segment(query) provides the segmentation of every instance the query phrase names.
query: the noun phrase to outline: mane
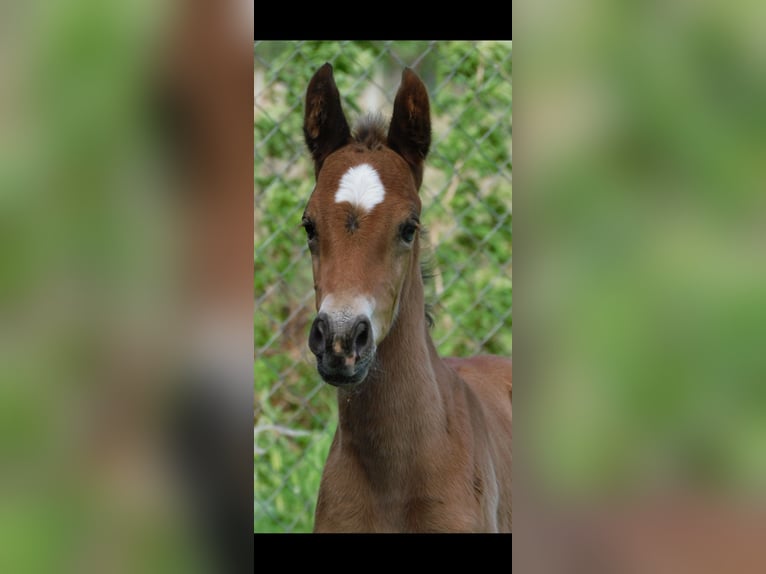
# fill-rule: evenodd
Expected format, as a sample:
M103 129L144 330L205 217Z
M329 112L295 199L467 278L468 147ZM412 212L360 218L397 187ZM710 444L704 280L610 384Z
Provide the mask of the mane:
M421 278L425 286L430 283L437 273L435 270L434 255L431 249L431 245L428 239L429 235L426 227L421 224L421 233L420 268ZM434 315L434 310L435 306L431 301L426 300L424 308L426 323L428 328L432 328L435 322ZM428 300L427 290L424 295Z
M386 145L387 137L388 123L380 113L368 113L359 119L356 123L353 130L353 138L354 142L370 150L376 150Z
M426 322L427 328L432 328L434 325L434 304L430 302L426 302L424 308ZM421 276L424 283L431 280L434 276L430 262L425 263L421 262Z

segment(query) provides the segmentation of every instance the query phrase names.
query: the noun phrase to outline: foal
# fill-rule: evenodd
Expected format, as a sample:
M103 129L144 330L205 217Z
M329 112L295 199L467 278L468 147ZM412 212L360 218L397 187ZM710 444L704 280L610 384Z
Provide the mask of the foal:
M342 110L330 63L317 70L307 89L303 134L315 164L316 185L302 218L311 254L318 314L310 330L309 347L316 356L318 372L326 382L337 387L339 422L322 476L315 516L315 532L433 531L511 532L511 397L511 360L492 356L440 359L428 331L419 261L420 200L418 193L423 177L423 163L430 146L430 110L426 87L412 70L404 69L388 132L377 121L366 118L352 134Z

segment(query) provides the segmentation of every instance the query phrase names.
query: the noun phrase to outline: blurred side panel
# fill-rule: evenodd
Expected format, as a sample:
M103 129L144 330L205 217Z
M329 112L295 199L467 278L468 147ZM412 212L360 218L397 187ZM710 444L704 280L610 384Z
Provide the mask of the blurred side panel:
M252 562L250 457L252 416L252 73L252 2L228 0L102 2L81 0L47 3L36 0L0 5L0 269L0 539L0 571L116 572L248 570Z
M516 230L515 396L515 560L524 572L678 572L763 571L766 566L762 545L766 531L766 195L766 38L762 32L766 9L762 3L666 2L616 3L547 1L517 4L514 14L517 101L515 122Z

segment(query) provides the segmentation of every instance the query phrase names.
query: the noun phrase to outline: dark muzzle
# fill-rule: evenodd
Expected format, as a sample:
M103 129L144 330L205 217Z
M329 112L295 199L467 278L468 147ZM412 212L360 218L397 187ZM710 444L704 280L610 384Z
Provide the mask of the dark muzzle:
M317 368L324 381L337 386L361 382L366 375L373 355L373 335L370 321L366 316L360 315L347 321L336 322L326 313L320 313L313 322L309 337L309 348L317 358Z

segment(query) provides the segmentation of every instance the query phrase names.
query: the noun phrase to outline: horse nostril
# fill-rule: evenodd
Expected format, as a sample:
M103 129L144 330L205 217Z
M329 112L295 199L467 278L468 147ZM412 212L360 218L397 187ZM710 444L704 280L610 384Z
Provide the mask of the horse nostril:
M370 338L371 328L370 322L367 318L363 317L358 319L355 326L354 335L354 349L356 357L364 354L371 344L371 336Z
M325 349L325 343L326 339L325 334L327 328L327 324L323 316L319 315L314 321L311 328L309 336L309 348L315 355L319 355L323 353Z

